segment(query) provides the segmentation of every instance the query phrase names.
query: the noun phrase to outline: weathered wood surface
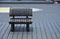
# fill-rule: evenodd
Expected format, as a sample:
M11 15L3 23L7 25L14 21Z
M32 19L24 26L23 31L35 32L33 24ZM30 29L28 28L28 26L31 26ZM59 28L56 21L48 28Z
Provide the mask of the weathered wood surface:
M34 13L34 16L33 17L34 19L33 19L33 24L32 25L30 25L30 32L26 32L25 28L26 28L26 25L25 24L23 25L23 24L18 24L18 25L16 25L15 29L16 29L16 32L10 32L10 28L11 26L8 24L8 22L0 22L0 39L60 39L60 24L59 23L58 24L56 20L55 21L53 16L55 16L55 15L51 15L50 17L49 14L48 15L40 13L40 14ZM44 17L43 15L45 15ZM38 16L40 16L39 18ZM51 17L52 16L52 17ZM56 16L57 17L57 16ZM38 18L37 17L38 17ZM47 18L46 17L47 17ZM46 19L45 19L46 18ZM51 18L51 19L50 19Z

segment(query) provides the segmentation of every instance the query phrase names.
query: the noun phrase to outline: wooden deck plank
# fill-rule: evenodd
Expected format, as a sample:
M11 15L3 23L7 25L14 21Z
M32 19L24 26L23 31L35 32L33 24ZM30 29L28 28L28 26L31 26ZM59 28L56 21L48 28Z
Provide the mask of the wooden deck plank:
M41 27L41 23L39 23L40 33L41 33L40 36L41 34L41 39L43 39L42 31Z
M4 24L0 23L0 33L2 29Z
M53 23L58 33L60 34L60 28L54 20L54 23Z
M27 39L27 32L23 32L22 34L23 34L22 38L25 39Z
M0 39L1 39L2 35L1 32L2 34L1 30L2 31L4 27L4 25L7 25L5 23L1 25L0 30Z
M60 31L60 24L56 22L57 26L58 25Z
M8 27L5 33L5 34L2 39L8 39L8 38L10 31L10 27L8 23L7 22Z
M18 35L18 39L22 39L22 32L19 32Z
M47 39L46 36L43 23L41 20L41 25L40 23L41 27L42 35L43 39Z
M13 37L12 39L18 39L18 33L20 32L14 32ZM18 25L15 25L16 29Z
M2 24L1 22L0 25L0 29L2 25Z
M33 26L33 39L37 39L36 35L36 31L35 26L36 26L34 21Z
M24 23L24 28L23 28L25 31L22 32L22 39L27 39L28 37L28 33L27 35L26 29L26 25Z
M5 23L3 25L3 22L0 26L0 33L1 31L4 27Z
M50 23L48 21L48 25L50 26L48 26L52 35L52 37L53 39L57 39L55 34L52 28Z
M59 34L60 35L57 30L54 24L54 22L51 22L51 26L54 32L57 39L59 39L60 38Z
M50 25L46 25L48 24L47 21L48 20L45 21L44 22L44 26L46 30L47 31L45 31L47 35L47 39L53 39L51 33L51 32L48 27ZM48 21L48 22L49 22L50 21Z
M48 23L50 21L45 21L46 26L45 24L46 27L48 39L53 39L52 34L49 27L47 26L49 26Z
M14 32L10 32L8 38L8 39L12 39L13 37Z
M41 32L42 34L41 30L40 25L39 23L36 23L36 29L37 39L42 39L42 38L41 34L42 36ZM37 28L37 26L38 26L38 27Z
M5 33L7 28L8 28L8 26L5 22L6 26L5 24L3 29L2 29L0 34L1 38L0 39L2 39Z
M17 39L18 32L14 32L13 38L11 39Z
M23 32L18 32L18 38L16 39L22 39L22 33ZM20 27L20 31L21 31L21 23L19 29Z
M32 39L31 34L33 32L27 32L27 37L28 35L27 39Z
M30 32L27 32L27 34L28 38L26 39L33 39L32 35L33 33L32 28L32 24L28 27L30 27Z

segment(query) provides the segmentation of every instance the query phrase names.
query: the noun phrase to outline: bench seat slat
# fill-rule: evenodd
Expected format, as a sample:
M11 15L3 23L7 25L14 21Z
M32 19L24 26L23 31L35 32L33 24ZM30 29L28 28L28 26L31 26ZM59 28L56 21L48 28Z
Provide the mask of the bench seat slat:
M9 21L16 22L28 22L32 20L30 19L12 19Z
M31 22L11 22L10 20L9 24L28 24L26 23L31 24L33 23Z
M20 23L26 24L27 23L31 24L32 23L31 19L12 19L11 18L10 23L17 23L15 24Z
M10 20L16 19L20 19L18 20L23 19L27 19L31 20L33 18L10 18Z

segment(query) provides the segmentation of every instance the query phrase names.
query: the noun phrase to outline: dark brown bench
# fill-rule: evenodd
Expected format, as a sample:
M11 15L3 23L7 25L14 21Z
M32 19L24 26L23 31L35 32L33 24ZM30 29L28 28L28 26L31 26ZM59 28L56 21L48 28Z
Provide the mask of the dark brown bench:
M32 9L29 9L29 8L10 8L10 13L9 13L9 16L10 16L10 21L9 21L9 24L11 24L11 31L14 31L15 29L14 29L14 24L26 24L26 30L29 31L29 24L32 24L31 17L30 16L32 16ZM23 17L21 17L22 15ZM24 18L23 18L24 17Z

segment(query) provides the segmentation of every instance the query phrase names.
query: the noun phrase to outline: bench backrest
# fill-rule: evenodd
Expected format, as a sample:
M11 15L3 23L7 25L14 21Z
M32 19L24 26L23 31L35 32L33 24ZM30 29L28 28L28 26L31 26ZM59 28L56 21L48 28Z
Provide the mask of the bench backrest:
M32 9L28 8L10 8L10 11L9 16L32 16Z

